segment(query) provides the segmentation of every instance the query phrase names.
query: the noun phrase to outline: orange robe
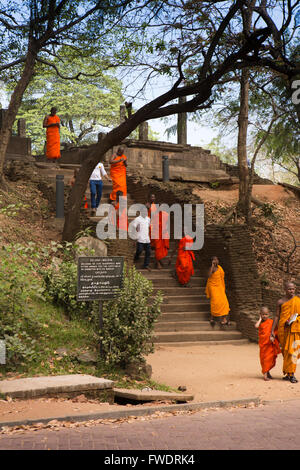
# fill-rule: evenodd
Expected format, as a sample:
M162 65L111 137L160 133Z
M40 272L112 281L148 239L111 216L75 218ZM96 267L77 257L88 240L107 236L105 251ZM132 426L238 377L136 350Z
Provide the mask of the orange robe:
M113 186L112 191L110 195L110 199L112 200L116 200L116 195L117 191L122 191L123 193L123 197L127 196L126 170L126 165L125 167L124 162L120 162L115 164L111 165L110 170L110 174L112 181ZM123 158L127 161L127 157L124 155L121 156L117 156L113 159L115 160L119 160L117 159Z
M154 219L155 212L157 211L157 207L156 207L155 203L151 203L151 205L149 209L148 210L148 217L150 218L151 222L149 229L149 233L151 246L153 248L155 248L154 240L151 237L151 228L152 222Z
M179 242L178 249L178 253L176 263L176 271L179 282L184 285L188 283L192 275L194 274L193 261L195 258L194 254L192 250L185 249L186 245L193 243L193 239L188 236L184 236Z
M113 207L112 205L112 210L111 215L110 222L112 225L116 225L120 230L123 230L128 231L128 224L127 211L125 207L120 215L119 212L119 203L118 203Z
M293 298L281 305L281 309L278 327L278 336L283 356L283 374L293 374L296 369L298 358L300 355L300 297L294 296ZM297 319L289 326L285 328L285 322L295 313L299 313Z
M157 261L159 261L167 256L169 248L169 234L167 230L168 219L169 217L167 213L163 211L156 212L152 218L153 222L151 228L152 232L151 232L153 236L159 238L152 238L151 241L152 246L155 248L155 257Z
M58 126L55 126L51 127L47 127L46 130L46 155L47 159L50 159L55 160L61 157L60 150L60 135L59 128ZM47 125L56 123L60 124L60 118L56 115L53 116L49 115L46 123Z
M206 296L210 299L210 303L211 315L217 317L227 316L230 310L228 300L225 291L224 271L220 265L219 265L216 271L208 278L206 286Z
M275 366L276 362L277 355L281 353L277 336L275 336L274 342L270 342L270 337L273 323L273 319L268 319L261 323L258 330L259 336L260 360L261 365L262 369L262 373L264 374L268 372ZM276 334L276 330L274 333Z

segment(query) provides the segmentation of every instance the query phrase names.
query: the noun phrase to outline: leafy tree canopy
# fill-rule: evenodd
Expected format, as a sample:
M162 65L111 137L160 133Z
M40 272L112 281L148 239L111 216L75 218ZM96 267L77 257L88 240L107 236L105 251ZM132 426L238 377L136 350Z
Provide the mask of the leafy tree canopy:
M64 63L64 74L71 76L81 73L77 80L67 80L58 75L53 68L41 64L38 70L26 91L17 117L26 119L28 133L32 139L34 150L39 153L43 150L45 138L45 131L42 126L43 117L49 113L52 106L57 107L57 113L61 120L61 141L73 143L77 145L86 144L97 141L96 134L106 128L116 126L119 122L119 106L124 100L121 90L122 84L114 74L104 71L101 59L93 57L69 57L66 51L63 57ZM54 66L61 61L62 53L59 60L52 61Z

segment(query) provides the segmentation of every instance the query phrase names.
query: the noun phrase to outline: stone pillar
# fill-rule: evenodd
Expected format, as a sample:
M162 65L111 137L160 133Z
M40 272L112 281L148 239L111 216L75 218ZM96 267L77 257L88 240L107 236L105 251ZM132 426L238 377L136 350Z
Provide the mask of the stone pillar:
M187 144L187 114L185 113L178 113L177 130L177 143L180 144ZM181 104L186 102L186 97L181 97L178 99L178 103Z
M17 134L19 137L26 138L26 120L23 118L19 118L17 122Z
M148 123L146 122L144 122L139 125L139 140L146 141L144 140L148 140Z
M122 124L126 119L126 106L124 105L120 105L120 124Z
M162 156L162 178L163 182L167 182L170 181L169 172L169 163L168 156Z

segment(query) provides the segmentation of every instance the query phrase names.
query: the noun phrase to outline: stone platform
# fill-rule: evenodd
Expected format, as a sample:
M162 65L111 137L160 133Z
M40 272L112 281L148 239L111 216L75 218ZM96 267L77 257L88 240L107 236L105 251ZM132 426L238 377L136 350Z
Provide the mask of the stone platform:
M7 397L27 399L41 397L54 397L71 398L83 394L88 397L97 398L102 401L113 403L114 399L113 381L88 375L74 374L75 375L48 376L0 381L0 395Z
M195 398L193 395L185 393L167 392L155 390L146 390L128 389L124 389L114 388L115 397L116 397L132 401L140 402L159 401L168 401L181 403L191 401Z

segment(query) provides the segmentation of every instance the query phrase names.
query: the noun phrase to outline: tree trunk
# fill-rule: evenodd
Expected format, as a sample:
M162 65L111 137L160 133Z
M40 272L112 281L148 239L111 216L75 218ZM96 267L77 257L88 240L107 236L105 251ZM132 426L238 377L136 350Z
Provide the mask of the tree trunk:
M2 125L4 126L0 130L0 184L5 185L5 180L3 171L4 165L6 152L9 141L11 134L12 128L16 118L22 99L24 93L32 77L34 69L37 53L33 47L29 46L27 55L23 71L21 76L17 84L11 97L9 105Z
M249 195L249 172L247 160L247 135L248 125L249 103L249 77L250 75L248 67L242 70L240 84L240 108L238 120L238 125L239 129L238 134L238 144L237 148L239 173L239 194L238 209L245 217L248 224L251 214L251 191ZM244 34L250 34L253 12L256 2L256 0L251 0L249 6L244 10L243 14Z
M242 72L240 84L240 108L238 120L238 144L237 149L239 173L239 200L238 204L239 210L247 219L248 217L249 207L247 207L247 199L249 179L249 173L247 161L247 141L248 119L249 103L248 105L249 91L249 73L248 69L243 69Z
M66 212L62 238L65 241L73 241L80 228L80 210L88 182L91 174L98 161L102 161L106 152L116 145L119 145L144 119L144 113L136 113L131 119L124 122L119 126L111 131L98 143L87 149L82 149L82 160L83 162L76 178L76 182L71 191Z

